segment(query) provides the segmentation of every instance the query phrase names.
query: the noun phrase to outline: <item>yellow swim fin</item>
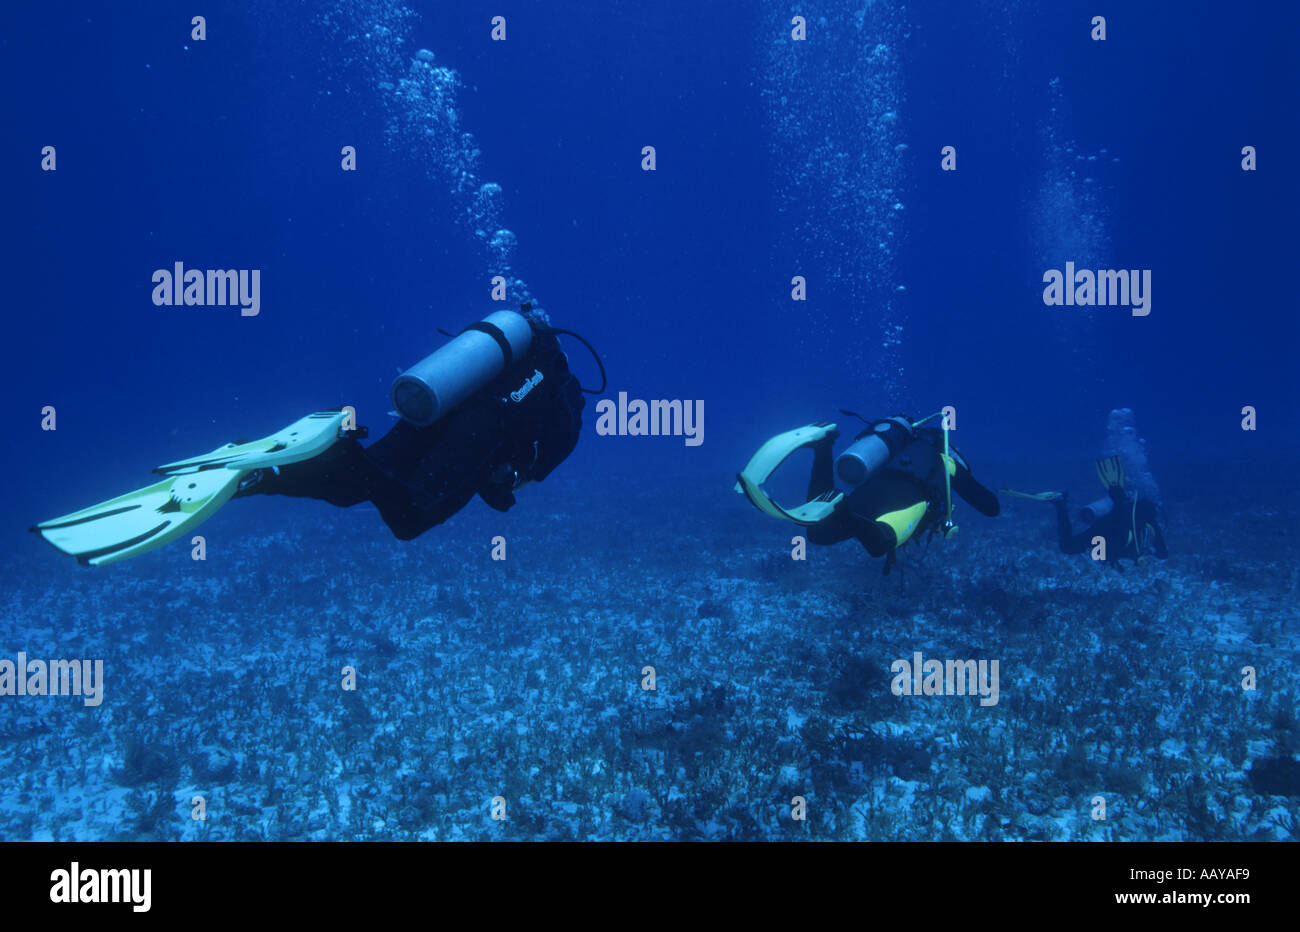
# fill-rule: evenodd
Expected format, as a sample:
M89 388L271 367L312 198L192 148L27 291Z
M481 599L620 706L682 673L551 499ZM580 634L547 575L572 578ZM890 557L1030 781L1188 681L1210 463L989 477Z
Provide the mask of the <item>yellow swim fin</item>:
M1097 460L1096 464L1097 474L1104 488L1108 490L1117 487L1123 489L1125 482L1125 474L1121 459L1117 454Z
M114 563L155 549L188 534L235 495L244 476L256 469L300 462L321 454L338 440L346 414L340 410L314 413L261 440L225 445L210 453L155 468L164 478L146 487L81 510L39 524L30 529L60 551L75 558L80 564L97 566Z
M1039 501L1055 501L1063 498L1063 493L1058 491L1049 491L1038 493L1028 493L1010 489L999 489L999 493L1010 496L1025 499Z
M789 456L799 449L813 445L828 437L832 440L837 436L835 423L818 422L774 436L758 450L738 476L735 490L742 493L761 511L770 516L787 520L805 526L813 525L828 518L844 495L839 491L830 491L793 509L787 509L775 502L761 486Z
M165 478L147 487L61 517L44 522L31 529L56 548L84 565L106 565L150 551L182 536L204 521L234 495L244 472L220 469Z

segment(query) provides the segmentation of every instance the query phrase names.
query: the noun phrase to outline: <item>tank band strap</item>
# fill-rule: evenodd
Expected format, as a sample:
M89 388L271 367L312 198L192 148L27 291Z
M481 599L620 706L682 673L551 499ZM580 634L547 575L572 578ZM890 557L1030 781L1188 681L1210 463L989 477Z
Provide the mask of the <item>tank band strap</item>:
M513 363L513 350L503 331L495 325L484 321L477 321L466 326L462 332L477 331L485 334L493 338L501 349L504 359L504 368L509 369Z

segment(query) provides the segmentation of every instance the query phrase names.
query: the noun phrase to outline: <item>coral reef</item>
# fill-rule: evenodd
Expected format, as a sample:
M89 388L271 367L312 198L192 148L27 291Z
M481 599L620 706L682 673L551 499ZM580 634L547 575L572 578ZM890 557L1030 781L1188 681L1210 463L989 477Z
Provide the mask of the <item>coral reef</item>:
M1230 517L1195 505L1195 490L1166 490L1175 507L1172 559L1118 573L1053 551L1045 510L1027 506L929 548L908 550L889 578L854 545L810 549L806 562L790 560L787 533L736 502L720 509L711 490L671 489L681 513L664 513L665 490L647 486L606 505L558 477L506 517L475 504L445 526L408 545L388 539L375 514L300 502L275 503L299 530L270 532L265 509L233 508L211 523L207 563L173 547L105 571L73 571L43 554L16 554L0 624L8 650L105 659L105 703L92 709L71 698L0 698L0 838L13 839L558 839L1147 840L1151 839L1294 839L1300 800L1295 549L1282 535L1241 538ZM983 707L975 696L894 696L889 665L917 651L928 657L999 659L1000 701ZM489 539L507 536L508 560L491 561ZM1267 507L1294 509L1295 492L1272 492ZM1258 690L1241 689L1245 666L1257 669ZM806 821L790 819L796 796L806 804ZM503 797L505 819L492 819L493 798ZM195 797L203 797L206 819L192 819ZM356 690L344 690L345 667L355 670ZM1203 555L1191 543L1217 540Z

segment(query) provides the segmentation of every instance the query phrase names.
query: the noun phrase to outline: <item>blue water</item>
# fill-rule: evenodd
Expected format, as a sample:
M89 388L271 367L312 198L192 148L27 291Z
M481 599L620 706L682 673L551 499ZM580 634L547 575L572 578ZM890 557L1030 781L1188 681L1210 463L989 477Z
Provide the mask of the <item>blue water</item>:
M0 838L488 838L1125 839L1294 838L1298 806L1297 635L1295 313L1298 10L1211 2L1153 3L1109 13L1105 42L1089 38L1095 5L998 0L942 5L875 2L500 5L334 0L211 9L202 41L172 4L11 4L0 13L7 322L1 377L11 413L0 544L11 578L0 601L0 654L105 659L105 702L0 695ZM182 542L112 567L81 569L23 529L145 484L152 466L274 430L311 411L351 403L376 437L387 429L391 378L493 307L489 290L494 274L601 351L614 397L703 400L705 439L598 436L592 398L576 452L504 516L477 502L413 543L393 541L372 508L265 499L232 502L204 526L210 557L197 563ZM767 436L811 421L931 411L956 407L956 442L989 488L1064 489L1087 501L1112 408L1131 407L1164 500L1171 558L1120 573L1057 552L1048 506L1004 499L999 519L961 512L961 532L887 578L854 542L790 559L793 528L761 515L730 490L736 473ZM929 657L1000 657L1002 701L891 695L889 665L919 650ZM1043 305L1043 273L1075 266L1152 271L1151 312ZM261 269L261 309L154 306L151 274L173 267ZM572 343L569 362L588 386L599 380L587 352ZM487 557L496 534L511 542L507 561ZM339 688L345 664L360 671L357 691ZM342 147L355 146L358 171L341 170ZM940 170L942 147L955 146L957 171ZM1258 170L1242 171L1242 146L1256 147ZM793 15L807 18L807 40L791 40ZM495 14L507 17L506 41L490 38ZM57 170L41 171L42 147L55 147ZM790 819L791 797L807 800L807 819Z

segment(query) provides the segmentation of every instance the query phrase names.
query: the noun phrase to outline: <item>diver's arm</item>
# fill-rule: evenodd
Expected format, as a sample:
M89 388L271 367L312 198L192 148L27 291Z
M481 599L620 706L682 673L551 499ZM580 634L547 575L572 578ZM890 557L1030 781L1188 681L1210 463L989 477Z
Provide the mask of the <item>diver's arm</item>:
M1055 507L1057 520L1058 540L1061 552L1068 555L1081 554L1088 550L1092 537L1096 531L1094 525L1077 534L1073 531L1068 512L1068 500L1064 495L1053 501Z
M970 472L962 462L958 461L956 470L952 478L952 487L964 500L981 513L990 517L997 517L1000 513L1000 504L995 494L975 480Z
M535 457L524 478L530 481L540 481L573 452L580 436L582 424L582 412L586 403L577 379L565 367L556 372L556 380L560 383L549 411L537 429L536 443L534 447Z
M1152 545L1156 556L1163 559L1169 557L1163 530L1159 524L1155 505L1144 499L1138 504L1138 519L1152 529Z

